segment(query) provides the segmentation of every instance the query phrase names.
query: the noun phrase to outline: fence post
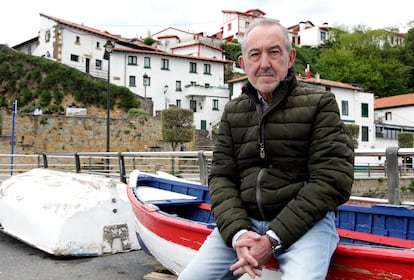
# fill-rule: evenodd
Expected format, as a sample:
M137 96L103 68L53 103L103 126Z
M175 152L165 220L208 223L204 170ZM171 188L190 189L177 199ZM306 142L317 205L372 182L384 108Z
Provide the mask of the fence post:
M125 164L124 157L120 151L118 154L119 169L120 175L120 180L122 183L126 183L127 182L126 177Z
M44 152L42 155L43 159L43 166L46 170L48 167L48 163L47 156Z
M81 169L80 158L78 153L75 153L74 155L75 159L76 171L76 173L80 173Z
M200 151L198 152L198 156L200 175L200 183L203 185L207 185L208 183L208 165L206 157L204 157L203 152L204 151Z
M400 191L399 182L400 180L398 168L398 151L399 147L387 147L386 150L386 160L387 180L388 196L388 200L390 204L398 205L401 203L400 198Z

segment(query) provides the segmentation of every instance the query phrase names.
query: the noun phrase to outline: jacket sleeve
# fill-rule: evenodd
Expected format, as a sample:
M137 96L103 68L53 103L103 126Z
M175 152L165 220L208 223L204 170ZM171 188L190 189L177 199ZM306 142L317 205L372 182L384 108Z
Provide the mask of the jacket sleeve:
M252 229L251 223L247 213L241 202L239 189L240 181L239 173L234 152L234 144L231 135L231 130L226 117L226 111L225 109L220 123L218 136L213 154L213 158L211 170L209 176L209 190L212 203L212 215L214 216L216 224L226 244L231 247L232 239L235 233L242 229Z
M339 205L344 203L349 199L353 182L354 170L353 172L354 156L352 141L346 131L345 126L341 120L337 103L332 93L326 93L321 96L314 118L310 140L308 169L309 171L309 180L304 185L296 197L289 202L286 206L272 222L270 228L280 237L284 244L288 247L308 231L314 224L325 216L330 211L335 211Z

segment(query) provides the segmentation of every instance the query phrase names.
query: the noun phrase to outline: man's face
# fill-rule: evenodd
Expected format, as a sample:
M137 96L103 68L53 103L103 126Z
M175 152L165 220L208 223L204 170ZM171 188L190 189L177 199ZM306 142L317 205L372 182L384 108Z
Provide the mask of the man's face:
M285 40L284 35L280 27L272 25L262 25L256 27L249 33L245 43L245 50L244 55L239 57L239 63L247 75L249 80L256 89L262 94L271 94L281 81L285 79L289 68L293 65L297 51L293 48L289 53L285 46Z

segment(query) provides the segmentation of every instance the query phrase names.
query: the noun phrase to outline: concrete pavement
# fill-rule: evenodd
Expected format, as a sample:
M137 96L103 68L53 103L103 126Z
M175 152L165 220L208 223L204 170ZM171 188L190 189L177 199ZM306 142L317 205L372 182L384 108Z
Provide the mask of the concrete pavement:
M145 275L151 272L164 270L162 266L152 257L141 250L98 257L76 258L57 258L44 252L32 247L1 232L0 233L0 280L72 280L76 279L83 280L137 280L144 279Z

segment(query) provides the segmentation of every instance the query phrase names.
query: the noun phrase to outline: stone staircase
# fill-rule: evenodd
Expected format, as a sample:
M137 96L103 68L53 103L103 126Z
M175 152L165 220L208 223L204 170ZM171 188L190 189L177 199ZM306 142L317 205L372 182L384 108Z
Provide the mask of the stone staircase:
M212 133L213 138L212 140L207 138L208 134L208 131L206 130L196 130L195 139L195 150L213 151L211 150L213 150L216 137L216 132L215 134L214 129Z

